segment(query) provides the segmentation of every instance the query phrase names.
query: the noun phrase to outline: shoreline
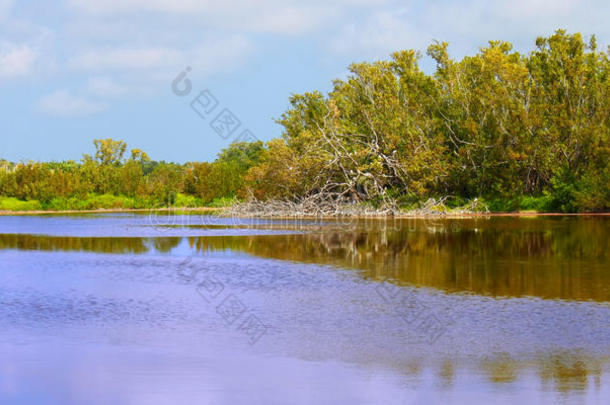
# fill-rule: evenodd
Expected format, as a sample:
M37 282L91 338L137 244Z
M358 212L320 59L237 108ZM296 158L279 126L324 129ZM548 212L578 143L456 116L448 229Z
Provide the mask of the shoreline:
M34 215L57 214L84 214L107 213L132 213L158 211L167 211L171 210L184 211L218 211L226 208L200 207L195 208L191 207L187 207L181 208L175 207L165 208L138 208L134 209L126 208L102 208L90 210L42 210L18 211L0 210L0 216L21 215Z
M347 217L384 219L391 218L427 218L431 217L446 218L466 218L489 217L531 217L546 216L550 217L557 216L610 216L610 212L572 213L544 212L537 212L521 211L519 212L496 212L450 213L409 214L408 212L393 215L389 214L379 215L345 215L341 216L325 215L318 216L314 215L305 215L293 216L279 215L275 216L239 215L239 217L252 218L286 219L295 218L322 218L326 219ZM0 210L0 216L42 215L83 214L118 213L130 213L159 212L172 210L190 212L205 212L224 211L231 207L172 207L170 208L129 209L127 208L104 208L89 210L46 210L16 211Z

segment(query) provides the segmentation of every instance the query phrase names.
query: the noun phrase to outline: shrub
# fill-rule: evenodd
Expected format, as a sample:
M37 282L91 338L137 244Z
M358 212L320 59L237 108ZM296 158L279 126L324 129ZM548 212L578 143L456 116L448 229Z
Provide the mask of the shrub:
M43 208L40 202L36 200L23 201L13 197L0 197L0 210L13 211L29 211L42 210Z

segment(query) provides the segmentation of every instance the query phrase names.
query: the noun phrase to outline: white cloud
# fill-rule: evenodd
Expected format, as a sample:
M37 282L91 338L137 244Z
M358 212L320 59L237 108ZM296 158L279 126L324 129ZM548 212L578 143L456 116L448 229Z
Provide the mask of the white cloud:
M227 70L237 66L252 52L253 48L250 42L244 36L229 36L216 39L211 38L189 49L171 48L120 48L116 49L110 48L87 50L71 58L67 63L70 68L75 70L89 72L134 73L138 75L137 80L159 77L167 78L167 74L173 74L188 65L192 67L194 74L208 74Z
M550 15L561 16L570 15L576 7L586 7L581 0L513 0L513 1L497 4L493 7L500 13L506 13L514 17L520 18L543 17L545 13L549 13Z
M107 77L94 77L90 79L89 78L86 88L87 91L97 96L106 97L115 97L120 96L127 93L128 89L125 87L118 84L113 80Z
M317 1L277 0L256 1L248 0L227 0L223 1L201 0L69 0L68 2L74 10L90 17L104 18L140 15L144 13L153 14L170 18L177 15L185 25L204 25L208 28L227 29L236 31L293 35L309 32L319 27L331 17L337 15L342 5L351 3L347 0L332 2ZM362 0L354 3L363 4ZM364 0L365 3L373 0Z
M210 0L67 0L73 8L89 14L109 14L150 12L173 13L200 13L229 12L235 13L241 10L248 10L277 9L283 6L296 7L311 7L328 6L330 2L319 0L228 0L221 1ZM348 6L381 6L391 2L387 0L336 0L331 2L341 7Z
M419 49L425 45L429 39L425 37L425 33L419 31L405 11L391 12L383 11L371 14L366 20L346 25L341 32L330 41L328 45L332 51L338 53L359 54L363 57L384 57L394 51L407 48Z
M0 79L5 79L16 78L26 76L31 72L37 57L36 53L30 46L23 44L18 45L10 42L2 42L0 45Z
M103 103L89 100L85 98L73 95L67 91L59 90L41 98L36 104L36 109L41 112L51 115L63 117L70 117L95 114L104 111L107 106Z
M68 66L78 70L94 71L117 70L135 70L161 68L166 67L174 61L182 58L181 52L177 50L162 48L144 48L140 49L102 49L86 51L68 61Z
M265 0L267 1L245 0L227 0L223 1L207 0L68 0L68 3L75 9L85 13L97 15L110 15L147 12L170 13L182 14L225 13L229 12L234 14L244 10L252 10L273 7L291 2L292 1ZM291 3L298 3L295 0Z
M321 26L325 22L330 20L334 13L334 10L327 7L316 6L312 7L298 6L282 6L272 9L263 9L256 13L255 18L251 16L246 16L241 26L253 31L265 33L294 35L306 33Z
M195 74L209 74L234 68L240 66L243 61L254 51L254 46L245 36L236 35L215 39L210 39L201 43L194 48L184 52L184 63L192 66L193 70Z
M8 16L9 15L14 3L14 0L0 0L0 21L1 21L5 20Z
M490 40L505 40L514 43L519 50L526 51L532 48L536 37L550 35L557 29L564 28L571 32L581 32L586 35L597 33L600 44L610 42L610 31L605 17L610 13L610 4L605 0L526 0L492 1L486 0L442 1L437 0L420 4L412 1L404 3L393 2L394 6L370 8L371 13L365 13L356 18L345 18L327 43L328 49L334 53L354 55L358 59L383 57L398 49L413 48L423 51L435 39L451 42L451 53L458 57L474 52Z
M200 12L208 8L218 8L221 4L227 2L215 2L203 0L202 1L192 0L67 0L72 7L83 12L94 14L110 14L151 11L158 12L187 13Z

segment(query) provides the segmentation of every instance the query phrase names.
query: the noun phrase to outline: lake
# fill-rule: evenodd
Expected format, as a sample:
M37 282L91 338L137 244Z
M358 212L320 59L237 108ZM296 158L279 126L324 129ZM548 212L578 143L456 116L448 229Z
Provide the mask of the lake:
M108 213L73 215L0 216L0 403L39 404L337 404L521 403L610 404L610 216L505 217L454 219L262 220L165 213L150 215Z

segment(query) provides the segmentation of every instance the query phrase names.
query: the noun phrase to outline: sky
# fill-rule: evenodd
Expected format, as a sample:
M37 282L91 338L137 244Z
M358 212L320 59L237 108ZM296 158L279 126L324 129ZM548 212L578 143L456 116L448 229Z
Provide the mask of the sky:
M315 90L330 91L333 79L346 77L349 63L382 59L399 49L416 49L423 53L432 40L449 41L451 55L456 58L475 53L490 40L510 40L518 51L531 52L536 37L551 35L558 27L587 36L594 34L603 50L610 42L610 3L606 0L462 0L399 1L395 0L267 0L56 0L0 0L0 157L13 161L81 159L83 153L93 153L93 138L123 139L129 147L145 150L152 159L179 162L213 160L218 152L237 139L259 139L265 141L280 136L283 128L274 122L287 108L290 95ZM433 73L433 62L426 57L421 60L422 69Z

